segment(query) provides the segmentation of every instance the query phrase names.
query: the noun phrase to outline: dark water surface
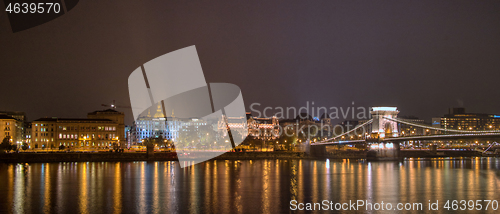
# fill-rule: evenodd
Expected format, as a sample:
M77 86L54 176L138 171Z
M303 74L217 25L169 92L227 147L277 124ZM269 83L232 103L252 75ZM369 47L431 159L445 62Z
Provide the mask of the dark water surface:
M82 162L18 164L0 164L0 213L208 213L290 213L290 201L295 200L303 203L329 201L345 203L358 200L366 200L373 203L390 203L395 206L399 203L422 203L424 211L406 211L410 213L449 213L443 206L447 200L500 200L500 158L473 158L471 159L440 159L424 160L414 159L401 162L368 162L360 160L282 160L210 161L186 168L180 168L178 162ZM434 202L439 199L439 211L428 211L428 200ZM493 212L491 203L488 211L463 211L460 213L500 213L500 208ZM367 211L361 206L360 211L371 213L396 213L399 211Z

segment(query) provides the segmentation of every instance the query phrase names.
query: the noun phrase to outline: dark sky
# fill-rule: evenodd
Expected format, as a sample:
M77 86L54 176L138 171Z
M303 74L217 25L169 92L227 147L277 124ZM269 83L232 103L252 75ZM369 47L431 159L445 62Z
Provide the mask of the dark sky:
M469 112L500 113L500 1L331 1L193 1L124 0L120 1L82 1L68 13L48 23L17 33L11 33L6 14L0 14L0 70L2 75L0 86L0 110L26 111L29 121L45 116L70 117L85 117L87 112L102 109L101 104L116 101L118 105L130 105L127 81L129 74L142 64L160 55L192 45L196 45L207 82L227 82L240 86L247 107L254 102L273 107L302 106L314 100L316 106L329 106L347 107L354 101L356 106L392 105L398 107L402 115L414 115L427 120L434 116L442 116L448 108L463 105ZM131 109L118 109L126 112L127 124L132 122Z

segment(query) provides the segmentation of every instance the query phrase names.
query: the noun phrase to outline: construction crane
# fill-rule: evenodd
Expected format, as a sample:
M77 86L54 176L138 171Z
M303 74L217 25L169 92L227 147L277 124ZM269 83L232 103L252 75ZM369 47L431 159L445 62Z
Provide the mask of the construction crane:
M101 104L101 106L108 107L113 109L120 108L131 108L131 106L123 106L117 105L116 106L115 101L114 99L111 105Z

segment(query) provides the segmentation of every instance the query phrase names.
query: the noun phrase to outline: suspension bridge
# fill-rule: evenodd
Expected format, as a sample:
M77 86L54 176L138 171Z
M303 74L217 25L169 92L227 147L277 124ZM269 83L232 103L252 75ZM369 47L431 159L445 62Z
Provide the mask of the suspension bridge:
M398 159L401 145L407 142L436 141L445 141L474 139L472 140L485 139L492 141L483 152L490 150L494 145L498 145L498 141L500 138L500 130L469 130L449 129L417 123L396 117L399 112L396 107L372 107L370 113L373 118L365 122L348 131L334 137L320 141L311 144L311 151L316 154L325 152L327 146L345 144L368 144L371 152L381 159ZM404 131L399 130L399 125L404 125L412 127L417 127L425 130L419 134L403 135ZM437 145L433 145L430 147L436 149Z

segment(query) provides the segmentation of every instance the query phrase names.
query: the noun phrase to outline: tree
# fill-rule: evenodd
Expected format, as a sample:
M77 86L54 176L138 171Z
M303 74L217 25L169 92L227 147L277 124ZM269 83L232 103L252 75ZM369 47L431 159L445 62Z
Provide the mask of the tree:
M29 146L27 143L23 143L21 148L24 150L26 150L30 147Z
M179 131L179 135L176 147L186 147L191 146L199 142L200 141L200 137L198 132L194 126L186 126L188 127L184 127Z
M291 150L292 146L295 144L296 144L298 138L297 137L294 132L294 134L292 135L288 135L284 134L280 136L281 137L276 140L280 143L278 144L281 145L287 150Z
M2 143L0 145L0 150L10 151L12 149L12 145L10 143L10 136L6 136L2 141Z
M217 133L214 129L212 125L201 125L203 126L199 126L198 131L199 136L200 144L204 146L209 145L214 142L216 141Z
M252 149L253 150L255 150L256 147L259 147L262 151L262 149L264 142L263 140L257 138L250 135L248 135L241 144L241 145L245 145Z

